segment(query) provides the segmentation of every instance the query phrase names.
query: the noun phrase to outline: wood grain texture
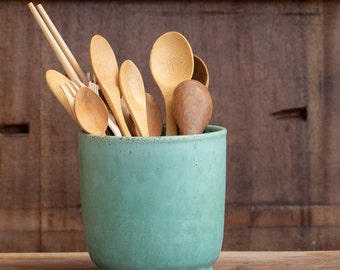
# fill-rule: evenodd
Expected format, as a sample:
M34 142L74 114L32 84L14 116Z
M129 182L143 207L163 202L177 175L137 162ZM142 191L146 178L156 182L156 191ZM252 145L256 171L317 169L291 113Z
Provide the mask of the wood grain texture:
M264 250L268 251L291 250L331 250L338 249L338 243L340 240L340 206L328 206L274 205L255 205L250 208L246 206L234 205L229 205L226 212L224 241L223 250Z
M0 94L0 125L4 126L0 135L0 218L1 246L0 250L16 251L37 250L40 246L40 136L40 108L41 96L37 83L36 76L40 76L40 72L36 69L37 61L24 61L29 58L27 48L39 48L39 39L34 39L26 29L18 24L29 25L29 16L22 16L23 10L18 8L19 2L9 2L1 3L0 20L1 27L0 44L1 73L0 80L1 87ZM5 129L18 124L28 125L28 133L7 133ZM21 244L12 244L20 240Z
M308 270L312 269L333 270L337 270L340 263L340 251L315 251L313 252L221 252L218 260L213 266L213 270L258 270L262 269L283 270ZM61 269L76 270L93 270L98 269L91 261L88 253L6 253L0 254L0 269L13 270L19 270L23 269L28 270L40 269L53 270Z
M326 181L324 181L325 188L327 189L327 202L331 204L340 204L339 187L339 182L340 170L339 166L340 154L340 120L339 122L340 116L340 95L339 86L340 80L339 76L340 68L339 64L340 58L340 38L337 34L340 30L340 17L339 19L340 6L331 1L324 4L324 42L325 46L324 51L324 80L322 100L323 100L325 109L325 120L324 143L324 155L320 156L320 160L324 160L326 169Z
M214 104L211 123L227 127L228 133L226 222L223 250L295 250L340 249L339 193L340 157L340 93L338 87L340 83L340 3L333 1L115 1L47 1L42 4L85 72L90 71L89 44L93 34L101 34L109 41L115 52L119 66L125 59L132 59L142 73L146 90L155 96L164 111L161 96L149 70L149 55L153 42L166 31L176 30L184 34L191 44L194 52L206 62L210 75L210 90ZM0 84L0 252L45 251L85 251L86 247L82 230L79 185L77 127L47 87L44 73L51 68L64 72L29 11L25 1L1 1L0 6Z

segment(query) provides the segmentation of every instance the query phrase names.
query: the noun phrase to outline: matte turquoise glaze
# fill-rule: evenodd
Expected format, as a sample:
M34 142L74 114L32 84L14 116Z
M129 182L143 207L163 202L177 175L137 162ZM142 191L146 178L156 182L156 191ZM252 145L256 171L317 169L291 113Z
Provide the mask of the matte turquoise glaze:
M212 265L218 258L223 241L226 174L226 129L218 126L208 126L205 133L197 135L146 137L116 137L112 136L102 137L80 133L79 138L81 191L83 223L86 240L91 258L100 269L141 269L145 270L156 269L212 269Z

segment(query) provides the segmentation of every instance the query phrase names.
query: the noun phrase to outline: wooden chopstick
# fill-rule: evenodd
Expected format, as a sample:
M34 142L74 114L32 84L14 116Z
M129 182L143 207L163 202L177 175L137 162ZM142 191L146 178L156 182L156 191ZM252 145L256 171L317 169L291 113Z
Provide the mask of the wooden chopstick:
M40 27L42 31L50 45L57 57L60 63L64 69L68 77L72 80L80 80L77 74L70 63L57 42L51 33L38 11L35 7L31 1L28 5L28 6L32 13L36 21Z
M85 82L87 79L85 74L81 68L79 64L58 31L54 24L41 4L38 4L36 7L40 13L42 17L49 29L53 36L56 40L75 71L82 81Z

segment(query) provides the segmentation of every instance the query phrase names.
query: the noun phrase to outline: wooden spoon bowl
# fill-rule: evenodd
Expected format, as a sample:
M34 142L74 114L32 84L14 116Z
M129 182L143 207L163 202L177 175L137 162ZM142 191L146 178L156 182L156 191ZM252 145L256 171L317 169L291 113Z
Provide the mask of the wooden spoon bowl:
M198 55L194 55L194 71L192 77L192 79L196 80L200 82L206 86L208 89L209 87L209 72L207 67L204 61Z
M171 104L174 90L179 83L185 80L191 79L194 67L193 53L189 43L183 35L177 32L167 32L159 37L155 42L152 48L150 56L150 67L152 75L159 88L162 93L165 105L166 117L166 135L177 135L177 129L176 122L173 116Z
M104 135L107 128L109 115L105 104L101 98L95 93L90 89L86 87L81 87L77 92L75 99L74 110L75 108L75 114L78 121L83 130L89 133L96 135Z
M60 87L60 84L70 83L70 79L65 76L56 70L51 69L46 72L46 80L49 87L52 92L57 99L72 118L72 119L76 120L74 115L73 110L70 105L66 96Z
M213 105L211 96L208 90L202 83L195 80L186 80L179 84L174 91L173 97L172 110L178 126L180 135L197 134L202 133L209 122L212 114Z

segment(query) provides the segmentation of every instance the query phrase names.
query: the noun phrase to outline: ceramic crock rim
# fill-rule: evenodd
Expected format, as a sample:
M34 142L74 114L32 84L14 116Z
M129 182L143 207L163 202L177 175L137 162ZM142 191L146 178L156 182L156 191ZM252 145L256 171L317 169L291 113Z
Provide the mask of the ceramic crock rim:
M79 137L85 137L88 139L92 139L110 142L146 142L144 143L151 142L165 142L167 143L172 142L195 141L210 139L221 136L227 136L227 130L225 127L216 125L207 125L207 126L204 132L200 134L185 135L167 136L156 136L142 137L134 136L130 137L124 136L116 137L118 136L102 136L91 134L86 133L82 131L79 132Z

